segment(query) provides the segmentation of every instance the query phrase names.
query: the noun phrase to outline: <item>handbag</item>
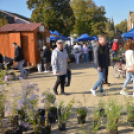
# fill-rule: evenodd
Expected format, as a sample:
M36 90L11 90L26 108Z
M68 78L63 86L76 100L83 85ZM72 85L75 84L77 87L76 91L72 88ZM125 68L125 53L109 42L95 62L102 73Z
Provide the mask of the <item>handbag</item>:
M130 65L132 66L127 66L127 72L132 73L134 73L134 65Z

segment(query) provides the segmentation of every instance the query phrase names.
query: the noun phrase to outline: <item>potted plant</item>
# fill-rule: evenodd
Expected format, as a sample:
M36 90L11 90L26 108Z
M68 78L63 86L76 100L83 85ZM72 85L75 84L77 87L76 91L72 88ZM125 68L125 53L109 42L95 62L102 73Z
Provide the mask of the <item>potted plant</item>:
M116 100L109 99L107 109L106 111L107 115L107 122L106 126L107 132L109 134L117 134L118 132L118 128L120 115L122 110L122 105L119 104L119 102L118 104Z
M49 88L48 90L42 93L42 96L43 98L41 102L44 103L45 103L45 134L50 134L51 132L51 125L49 121L49 117L50 107L52 103L53 105L56 99L55 94L54 96L51 92L50 94Z
M128 125L133 126L134 126L134 103L132 102L128 102L127 105L127 119Z
M87 115L87 109L82 107L83 108L77 108L76 111L77 118L79 125L81 123L85 123L85 119Z
M100 113L100 116L103 116L105 113L105 109L104 108L105 104L104 101L100 100L98 105L98 109Z
M70 101L67 105L68 106L64 106L64 101L61 101L59 107L60 111L60 115L59 115L58 116L58 122L59 130L61 130L61 131L66 129L66 123L68 120L71 114L71 110L74 102L74 99ZM58 111L58 115L59 113Z

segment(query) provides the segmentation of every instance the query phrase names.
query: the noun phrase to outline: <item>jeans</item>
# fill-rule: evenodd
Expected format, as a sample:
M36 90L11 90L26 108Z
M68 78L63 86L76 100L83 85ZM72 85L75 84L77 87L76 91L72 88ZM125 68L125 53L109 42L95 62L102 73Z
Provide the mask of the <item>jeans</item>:
M100 73L97 69L99 75L99 79L96 83L93 88L93 90L96 90L98 86L101 93L103 91L102 88L102 83L105 78L105 68L101 68L101 72Z
M88 63L88 53L85 53L83 54L84 58L84 62L87 63Z
M124 89L125 87L126 89L127 85L131 79L132 77L133 81L133 91L134 89L134 73L131 73L127 72L127 75L126 80L123 86Z
M23 67L23 63L24 65L25 60L22 60L18 62L18 68L20 71L20 77L24 77L24 73L28 74L27 73L27 72Z
M79 64L80 53L75 53L76 64Z
M54 87L54 89L57 93L57 89L58 87L60 83L61 85L61 92L64 93L64 89L65 79L65 75L61 75L63 76L57 76L57 80Z
M113 51L113 58L117 57L117 51Z

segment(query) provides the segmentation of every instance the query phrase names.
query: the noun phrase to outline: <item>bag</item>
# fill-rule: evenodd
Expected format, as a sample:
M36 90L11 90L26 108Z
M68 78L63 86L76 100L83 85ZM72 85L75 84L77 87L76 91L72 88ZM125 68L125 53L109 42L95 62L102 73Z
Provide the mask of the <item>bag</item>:
M65 79L65 84L63 84L67 87L70 86L71 76L71 72L68 68L67 73Z
M127 66L127 72L132 73L134 73L134 65L130 65L132 66Z

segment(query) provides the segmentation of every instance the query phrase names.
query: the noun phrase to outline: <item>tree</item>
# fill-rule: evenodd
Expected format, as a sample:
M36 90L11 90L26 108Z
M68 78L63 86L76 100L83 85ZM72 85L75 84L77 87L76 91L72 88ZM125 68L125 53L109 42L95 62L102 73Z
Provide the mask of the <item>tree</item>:
M73 28L75 22L75 18L72 10L69 3L69 0L27 0L28 9L33 10L31 17L31 21L34 22L43 22L43 23L47 28L52 30L56 30L66 36L70 35L70 32Z
M120 22L122 23L115 25L115 30L118 32L123 33L127 32L127 21L126 19L123 21Z
M78 35L80 35L84 33L88 33L90 36L97 35L101 33L104 33L105 27L105 23L107 19L106 20L105 13L105 8L101 6L101 7L96 6L96 4L91 0L74 0L70 1L71 6L73 10L75 17L75 22L74 29L73 33L74 32Z
M1 13L0 14L0 27L4 26L4 25L8 24L8 21L7 21L5 16Z
M114 37L114 30L115 32L114 28L114 24L113 19L111 20L112 19L108 19L106 23L106 34L108 39L112 40Z

